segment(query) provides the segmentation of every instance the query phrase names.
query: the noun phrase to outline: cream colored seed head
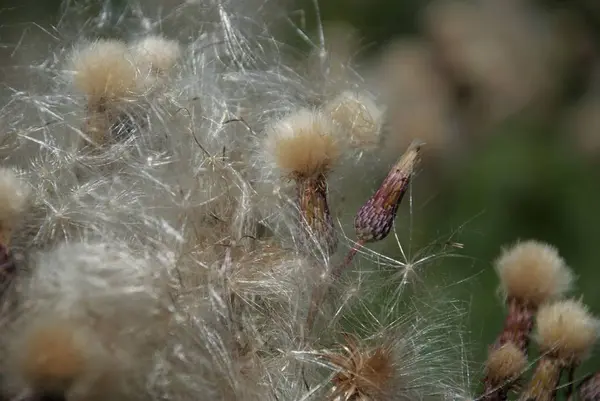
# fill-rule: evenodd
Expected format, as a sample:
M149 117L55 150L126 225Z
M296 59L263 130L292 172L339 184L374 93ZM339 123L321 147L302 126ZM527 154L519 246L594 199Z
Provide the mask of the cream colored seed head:
M93 104L104 101L109 102L119 100L136 92L137 88L137 72L128 48L123 42L115 40L98 40L73 51L71 58L71 64L74 75L73 83L75 88L87 96L89 102Z
M339 158L340 150L335 135L336 128L332 121L320 112L307 110L301 110L275 123L267 129L267 148L273 157L279 169L294 176L307 177L328 172Z
M542 351L553 354L567 364L576 363L586 357L597 339L599 334L599 322L590 313L587 307L579 301L573 300L562 300L541 307L537 315L537 341Z
M158 35L150 35L134 43L131 47L132 52L136 62L142 70L150 70L157 73L165 73L175 66L181 54L181 48L177 41L167 39Z
M527 363L527 359L522 350L512 343L509 342L496 349L492 350L489 354L486 363L486 375L488 379L494 383L500 384L518 378L518 377L524 369Z
M47 321L43 320L27 327L11 345L13 356L18 373L25 384L36 391L65 392L81 378L89 372L92 367L93 361L91 350L95 349L93 339L80 330L78 326L66 321Z
M345 91L331 101L326 103L323 107L324 110L340 128L339 133L348 139L353 146L358 147L367 147L376 145L379 141L381 128L383 117L383 112L367 94L350 91Z
M530 240L518 243L504 250L501 255L496 261L495 266L501 282L501 288L507 298L515 298L534 306L538 306L552 299L559 297L571 288L572 276L571 271L553 246L538 241Z

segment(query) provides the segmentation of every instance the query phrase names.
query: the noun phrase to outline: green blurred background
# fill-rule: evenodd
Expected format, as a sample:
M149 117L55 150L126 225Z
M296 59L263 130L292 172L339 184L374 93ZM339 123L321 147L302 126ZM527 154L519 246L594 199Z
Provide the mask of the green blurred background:
M390 111L399 121L390 123L389 130L403 136L396 143L398 152L413 137L421 136L419 120L403 126L413 115L402 115L403 105L419 102L418 116L429 123L440 117L442 129L433 128L425 133L431 150L412 189L414 226L411 230L414 250L430 245L436 238L447 238L464 245L452 251L465 257L443 259L432 266L428 279L448 284L469 278L451 289L453 295L469 304L470 343L481 345L474 348L475 360L484 361L486 345L492 343L503 322L503 305L496 291L498 283L493 270L493 262L502 247L521 239L535 238L555 245L579 277L576 292L600 317L600 2L593 0L554 1L488 0L465 2L454 8L440 1L396 0L321 0L320 11L324 27L341 27L358 39L349 51L354 59L380 87L392 86L396 89L387 99L393 106ZM1 0L0 25L6 26L28 21L51 22L58 11L58 1L26 0L9 2ZM316 38L315 6L312 1L297 0L292 9L305 9L306 30ZM0 60L9 58L20 33L4 29L1 39ZM398 223L401 236L406 237L407 206L406 201ZM600 353L596 352L585 367L587 371L600 369ZM398 248L392 239L388 239L385 252L400 259ZM406 63L415 62L415 70L403 68ZM423 78L422 62L429 66ZM385 73L377 73L381 64Z
M444 258L436 262L427 278L442 283L462 283L451 287L452 294L469 304L470 342L478 345L474 350L476 360L484 361L487 345L493 342L503 323L504 311L492 263L503 247L521 239L538 239L556 246L578 277L574 296L580 296L600 316L600 12L600 2L593 0L570 1L494 0L452 2L409 0L327 0L319 3L323 24L350 25L359 41L356 51L356 60L368 63L395 48L411 48L406 58L400 57L391 70L402 74L402 60L414 61L414 47L425 48L433 66L444 85L451 134L446 139L435 133L425 139L434 144L431 158L426 158L413 189L413 246L415 250L429 246L434 239L450 237L465 247L451 252L465 257ZM600 353L596 352L580 372L600 369ZM401 224L408 222L406 201L398 222L400 234L405 240L408 234ZM385 253L403 259L393 239L389 239ZM398 87L414 94L413 82L422 78L417 74L405 78L410 84ZM547 75L535 85L536 73ZM380 86L394 85L392 76ZM298 3L310 10L312 1ZM477 60L477 56L490 59L501 57L496 61ZM504 73L500 86L493 81ZM503 101L516 107L501 107Z

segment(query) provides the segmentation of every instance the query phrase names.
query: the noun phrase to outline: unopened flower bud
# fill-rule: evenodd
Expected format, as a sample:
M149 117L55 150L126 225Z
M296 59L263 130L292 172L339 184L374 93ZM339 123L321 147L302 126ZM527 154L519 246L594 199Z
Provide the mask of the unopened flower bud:
M364 242L378 241L384 239L390 232L400 203L408 188L412 174L419 159L419 155L422 142L414 141L409 147L384 180L380 187L377 191L358 212L355 219L355 229L359 241Z

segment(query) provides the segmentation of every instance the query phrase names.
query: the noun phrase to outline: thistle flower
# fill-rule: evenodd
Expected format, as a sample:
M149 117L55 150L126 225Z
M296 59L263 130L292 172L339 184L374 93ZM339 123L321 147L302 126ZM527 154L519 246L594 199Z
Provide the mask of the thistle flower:
M355 218L354 224L358 241L363 243L379 241L387 237L393 225L397 210L401 201L408 188L412 176L419 159L419 155L422 144L420 141L414 141L409 147L400 159L394 166L374 195L360 208Z
M572 300L566 300L542 306L537 315L537 332L536 339L542 354L527 388L521 396L521 400L551 401L555 399L556 388L559 382L563 369L575 367L586 357L597 338L599 333L598 321L590 315L587 309L581 302Z
M86 110L87 116L84 132L94 144L101 145L109 140L111 127L117 122L121 113L118 109L119 103L136 94L139 87L138 74L129 50L124 42L113 40L98 40L87 45L76 49L71 56L70 63L74 73L73 84L76 89L86 96L87 102Z
M505 321L503 330L495 343L500 346L510 341L526 353L529 340L529 335L533 327L533 317L539 306L551 300L559 297L570 288L572 280L572 273L554 247L538 241L531 240L518 243L504 250L495 263L495 267L501 282L500 286L505 297L508 308L508 314Z
M383 117L383 112L375 103L368 94L359 92L349 91L344 91L334 99L324 104L323 109L339 127L338 132L342 135L346 136L353 147L362 148L371 148L375 146L379 143L381 129Z
M338 159L340 150L334 135L336 127L327 117L316 111L302 110L279 121L268 129L268 145L279 168L295 181L299 208L309 236L309 241L318 245L327 253L333 253L337 246L337 239L333 222L327 199L327 175Z

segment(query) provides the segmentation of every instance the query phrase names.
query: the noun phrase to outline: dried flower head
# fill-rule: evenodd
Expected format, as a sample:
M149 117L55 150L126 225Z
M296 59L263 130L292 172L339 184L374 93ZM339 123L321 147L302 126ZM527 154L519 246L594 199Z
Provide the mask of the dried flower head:
M327 174L338 159L340 150L335 135L335 124L319 111L302 110L279 121L268 128L267 144L269 149L275 158L277 166L296 182L298 205L304 226L302 231L307 245L312 246L316 245L327 254L334 252L337 246L337 240L327 198Z
M73 85L88 98L88 104L92 107L100 107L101 104L119 100L135 92L137 88L137 72L128 48L125 43L115 40L98 40L75 50L71 56L71 65L74 73Z
M100 364L104 356L99 352L100 348L92 335L83 330L79 326L68 321L55 320L36 322L32 325L24 328L12 345L11 352L15 362L16 371L20 373L20 378L28 387L37 392L44 393L65 393L79 380L100 369Z
M572 274L565 262L560 256L556 248L548 244L533 240L518 243L504 250L495 263L495 267L501 281L501 288L507 298L515 298L522 302L536 306L560 296L570 289L572 281Z
M378 241L384 239L389 233L393 225L397 210L402 199L408 188L412 176L419 159L419 155L422 144L420 141L414 141L409 147L400 159L394 166L374 195L361 207L356 216L354 224L358 240L362 242Z
M587 356L598 337L600 328L598 320L593 317L586 306L578 300L561 300L541 307L537 315L537 341L541 350L554 356L568 365L577 363Z
M355 147L372 147L378 145L383 118L383 112L368 94L352 91L344 91L334 99L324 104L323 109L339 127L339 133L348 139L351 145Z
M339 157L340 151L335 135L336 128L332 121L320 112L308 110L301 110L277 122L268 129L267 134L268 148L275 158L278 168L292 176L301 177L309 177L321 174L326 174L333 166Z
M492 383L492 387L498 386L510 381L517 379L526 367L527 361L526 356L520 348L511 343L506 343L500 347L491 350L486 361L485 370L486 378Z
M148 70L158 74L164 74L174 67L181 55L181 48L177 41L167 39L158 35L149 35L131 45L133 56L137 64L143 71Z
M392 350L385 346L368 348L361 347L357 338L351 335L345 335L346 342L343 348L344 354L331 354L325 355L325 359L333 365L339 371L332 379L333 388L330 399L337 401L374 401L386 399L387 390L394 376L394 360Z

